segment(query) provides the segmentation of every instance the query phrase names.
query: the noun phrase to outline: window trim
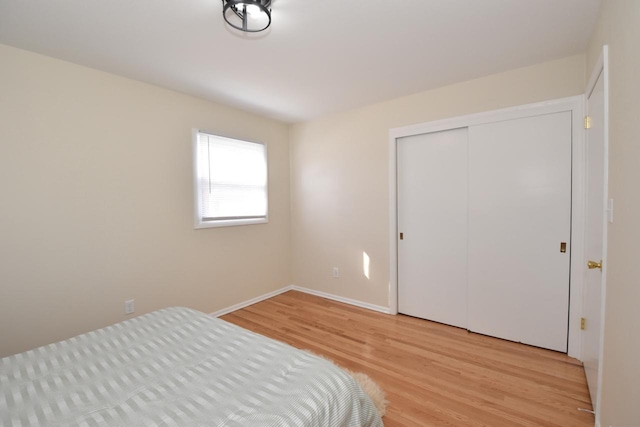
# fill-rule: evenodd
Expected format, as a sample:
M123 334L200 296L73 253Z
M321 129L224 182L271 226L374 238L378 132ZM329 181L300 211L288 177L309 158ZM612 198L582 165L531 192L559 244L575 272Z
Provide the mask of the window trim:
M268 195L269 191L268 172L269 163L268 162L268 147L266 143L236 138L195 128L192 128L192 147L194 206L194 228L199 229L223 227L248 225L268 223L269 215L269 199ZM201 201L199 193L198 162L198 137L200 133L246 142L264 145L265 151L266 175L265 179L266 213L264 217L254 217L232 218L214 219L207 221L203 221L200 215L200 207Z

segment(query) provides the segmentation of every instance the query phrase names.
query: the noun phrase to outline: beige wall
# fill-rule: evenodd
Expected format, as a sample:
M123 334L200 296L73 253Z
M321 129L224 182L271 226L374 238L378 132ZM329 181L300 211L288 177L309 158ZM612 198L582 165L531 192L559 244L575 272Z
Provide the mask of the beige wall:
M183 305L209 312L246 300L290 284L289 154L287 125L157 87L0 45L0 270L0 357L123 320L123 300L135 297L137 314L172 305ZM261 225L193 230L193 202L191 128L196 127L234 137L266 142L269 150L270 223Z
M389 129L406 125L535 102L582 94L585 86L584 55L579 55L555 61L515 70L412 95L302 124L292 126L290 136L291 149L292 211L292 272L294 284L382 306L388 307L389 265ZM370 258L370 279L364 277L362 261L364 251ZM332 269L335 265L341 269L341 278L332 278Z
M609 226L607 280L607 293L605 323L602 396L600 418L602 426L640 426L640 318L638 314L640 305L640 267L638 260L640 253L640 189L640 131L638 127L640 110L640 0L605 0L596 32L591 41L588 53L588 70L592 69L604 44L609 44L610 86L610 131L609 195L615 200L615 212L614 223Z

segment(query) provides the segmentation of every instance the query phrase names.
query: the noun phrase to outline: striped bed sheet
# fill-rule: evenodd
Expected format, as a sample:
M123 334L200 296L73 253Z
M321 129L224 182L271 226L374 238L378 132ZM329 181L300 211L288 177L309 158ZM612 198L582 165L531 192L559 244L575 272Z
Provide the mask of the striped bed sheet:
M0 359L0 426L175 426L194 427L217 426L382 426L382 422L372 402L352 377L328 361L197 311L180 307L172 307L144 315L63 341Z

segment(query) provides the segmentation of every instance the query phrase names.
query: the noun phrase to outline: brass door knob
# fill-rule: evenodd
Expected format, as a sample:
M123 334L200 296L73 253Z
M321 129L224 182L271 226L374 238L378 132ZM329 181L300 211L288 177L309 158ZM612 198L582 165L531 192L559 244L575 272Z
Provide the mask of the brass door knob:
M599 262L597 262L589 260L587 264L588 268L591 269L595 269L597 268L601 270L602 272L602 260Z

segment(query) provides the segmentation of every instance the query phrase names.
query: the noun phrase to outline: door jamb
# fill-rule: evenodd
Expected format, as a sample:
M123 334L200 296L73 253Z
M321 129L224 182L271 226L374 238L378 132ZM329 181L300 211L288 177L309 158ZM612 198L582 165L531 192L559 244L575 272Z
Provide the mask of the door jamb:
M582 263L584 259L585 169L584 131L583 124L585 102L584 95L571 97L502 109L390 129L389 134L389 250L390 256L389 273L389 305L391 314L398 313L397 209L397 139L404 137L453 129L494 122L567 111L572 112L572 170L571 237L569 321L568 336L568 355L580 359L581 348L580 317L582 313L583 289Z
M608 169L609 163L609 70L608 45L603 45L601 53L594 67L586 88L584 96L584 111L587 112L587 108L588 99L594 89L600 75L602 74L604 89L604 117L603 126L604 138L603 143L604 147L603 194L604 205L603 207L605 214L603 220L602 272L600 335L598 368L596 402L592 402L595 417L596 425L600 425L600 416L602 389L605 319L607 272L608 227L607 223L608 219L608 179L609 173ZM583 258L583 264L587 259Z

